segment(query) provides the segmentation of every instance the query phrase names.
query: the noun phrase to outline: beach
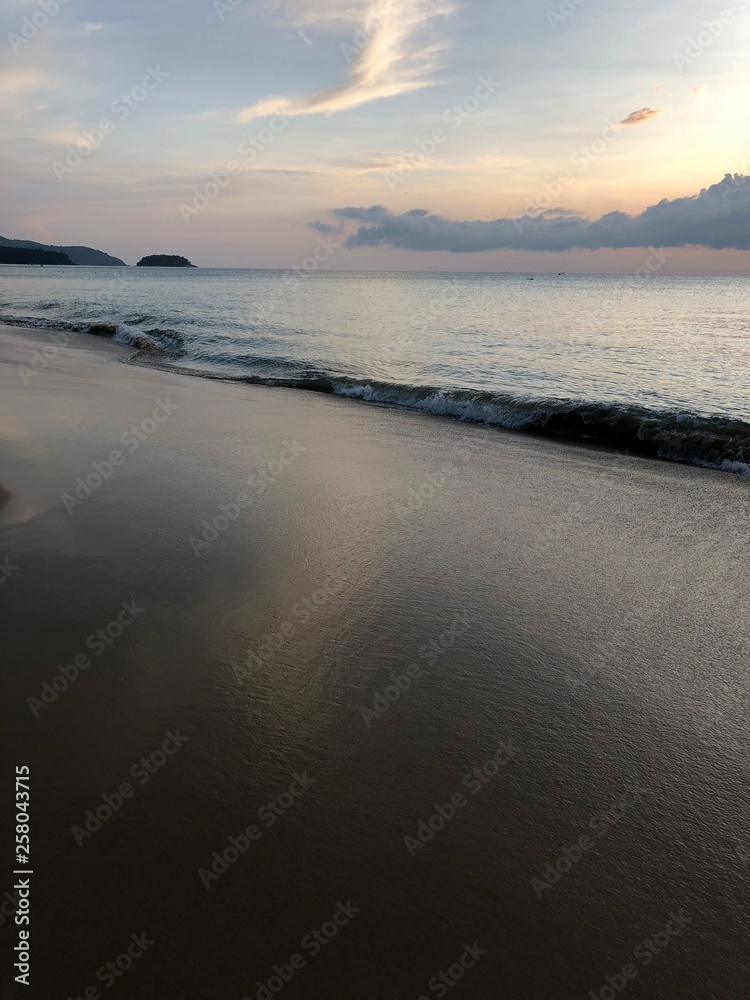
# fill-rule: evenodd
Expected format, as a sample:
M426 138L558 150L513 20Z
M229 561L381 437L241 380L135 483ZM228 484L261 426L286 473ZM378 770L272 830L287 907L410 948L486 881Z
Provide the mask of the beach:
M127 362L135 348L71 331L57 347L49 331L2 327L0 336L0 595L5 672L3 727L7 761L30 768L33 997L88 998L116 987L122 997L379 999L433 996L567 1000L613 997L741 1000L750 974L746 920L750 896L748 701L748 480L743 476L554 441L329 395L191 377ZM9 955L17 930L6 914L0 934ZM0 891L13 890L10 861Z

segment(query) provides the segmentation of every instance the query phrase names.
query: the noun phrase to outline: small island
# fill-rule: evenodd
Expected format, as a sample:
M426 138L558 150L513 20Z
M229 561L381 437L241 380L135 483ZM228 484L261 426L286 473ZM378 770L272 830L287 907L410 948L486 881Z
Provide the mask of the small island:
M11 247L0 247L0 264L47 265L57 266L62 265L76 266L66 253L35 249Z
M151 255L142 258L137 264L138 267L175 267L192 268L197 267L184 257L171 255Z

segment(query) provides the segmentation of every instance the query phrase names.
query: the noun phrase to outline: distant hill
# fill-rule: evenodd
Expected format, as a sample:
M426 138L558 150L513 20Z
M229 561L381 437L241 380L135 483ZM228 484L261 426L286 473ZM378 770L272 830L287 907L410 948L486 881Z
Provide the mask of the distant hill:
M126 266L124 262L120 259L93 248L78 246L62 246L46 245L31 241L10 239L0 236L0 247L23 249L32 249L67 254L73 264L85 266Z
M171 255L150 255L141 259L136 266L141 267L177 267L192 268L197 267L184 257Z
M47 265L67 265L74 266L74 263L66 253L38 249L20 248L0 246L0 264Z

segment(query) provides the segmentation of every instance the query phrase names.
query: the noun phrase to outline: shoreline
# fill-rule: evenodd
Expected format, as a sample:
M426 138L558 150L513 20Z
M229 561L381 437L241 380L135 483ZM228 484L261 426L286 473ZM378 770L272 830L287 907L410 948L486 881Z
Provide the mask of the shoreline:
M363 378L322 376L307 379L220 373L179 364L179 359L161 362L158 355L169 354L143 331L127 324L51 325L40 318L38 326L8 322L0 323L0 330L64 336L98 337L114 346L136 351L124 360L135 366L214 382L288 389L342 398L408 412L414 412L569 445L750 477L750 423L687 411L650 409L640 406L560 398L541 399L472 390L414 386L407 388Z

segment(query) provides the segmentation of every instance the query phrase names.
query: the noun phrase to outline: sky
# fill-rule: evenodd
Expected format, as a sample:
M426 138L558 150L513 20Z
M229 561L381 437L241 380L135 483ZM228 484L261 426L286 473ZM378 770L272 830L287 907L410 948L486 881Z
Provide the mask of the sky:
M132 263L149 253L181 253L200 266L295 267L314 255L321 267L340 269L482 271L653 272L699 274L747 273L750 261L750 0L265 0L4 0L0 12L0 236L57 244L94 246Z

